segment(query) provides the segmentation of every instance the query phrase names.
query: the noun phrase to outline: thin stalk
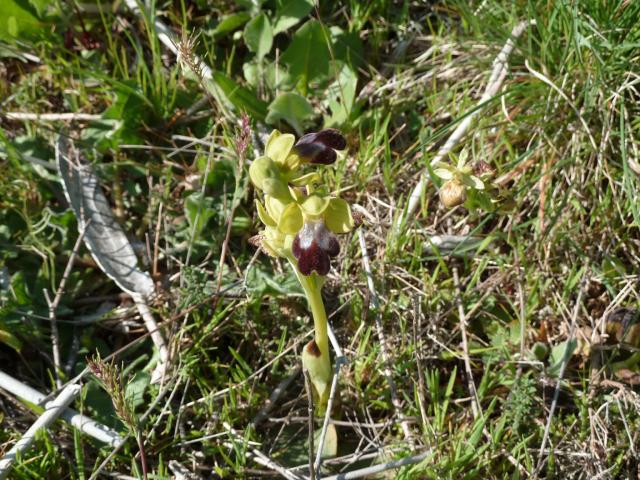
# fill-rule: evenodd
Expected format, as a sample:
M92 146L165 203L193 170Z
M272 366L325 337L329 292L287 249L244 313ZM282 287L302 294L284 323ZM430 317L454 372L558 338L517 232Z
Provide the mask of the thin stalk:
M294 261L290 260L291 265L305 293L314 322L314 338L319 349L320 349L322 357L326 357L327 363L329 360L328 320L321 294L321 285L319 285L316 277L312 276L304 276L298 270Z

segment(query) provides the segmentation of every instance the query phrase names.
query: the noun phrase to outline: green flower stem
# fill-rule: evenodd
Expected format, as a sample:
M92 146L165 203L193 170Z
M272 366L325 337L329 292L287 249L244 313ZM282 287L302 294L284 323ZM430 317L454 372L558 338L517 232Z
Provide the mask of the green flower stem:
M305 293L314 322L314 341L320 352L320 357L303 355L303 364L309 373L317 395L317 407L316 414L323 415L329 396L329 387L331 380L331 367L329 354L328 321L321 293L323 279L315 275L305 276L300 273L296 266L295 259L288 258Z
M322 356L329 360L328 329L328 322L321 294L321 286L316 275L304 276L299 272L293 259L289 259L292 267L305 293L312 315L314 323L314 338L321 352Z

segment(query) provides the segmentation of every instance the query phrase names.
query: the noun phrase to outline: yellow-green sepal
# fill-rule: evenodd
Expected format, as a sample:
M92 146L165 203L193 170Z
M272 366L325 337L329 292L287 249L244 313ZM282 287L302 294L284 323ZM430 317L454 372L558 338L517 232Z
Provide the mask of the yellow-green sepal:
M338 198L332 198L329 202L328 206L324 213L324 217L325 223L328 229L337 234L347 233L354 228L354 223L349 204L345 200Z
M264 190L264 182L268 179L278 179L280 176L280 171L277 165L268 157L264 156L253 161L249 169L250 178L253 184L260 190Z
M281 215L278 224L278 230L287 235L296 235L303 225L303 217L302 212L298 204L292 201L284 210Z
M288 184L279 178L271 178L265 178L262 183L263 190L266 194L279 199L284 200L291 200Z
M322 216L329 205L330 199L327 197L315 194L311 194L305 199L300 206L305 215L311 217L318 217Z
M312 172L305 174L298 177L290 180L289 183L295 186L306 186L314 183L318 183L321 178L319 172Z
M260 201L256 199L255 202L258 215L262 223L266 226L272 227L276 227L278 225L275 221L268 213L265 208Z
M269 137L265 146L265 150L266 156L270 158L275 162L283 166L285 166L290 153L295 141L295 136L291 134L283 134L277 130L274 130Z

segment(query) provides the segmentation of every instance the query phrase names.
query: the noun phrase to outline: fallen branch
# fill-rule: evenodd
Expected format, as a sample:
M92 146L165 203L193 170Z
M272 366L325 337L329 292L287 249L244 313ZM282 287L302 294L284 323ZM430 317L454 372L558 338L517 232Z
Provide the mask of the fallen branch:
M92 437L99 441L109 445L114 446L121 441L121 437L113 430L72 409L67 409L62 412L61 417L63 419L79 430L87 435ZM44 394L21 382L1 371L0 372L0 388L30 403L37 405L41 405L47 398Z
M349 472L339 474L324 478L324 480L349 480L372 476L379 473L392 469L395 469L404 466L418 463L430 456L433 452L429 450L414 456L392 461L382 464L372 466Z
M40 121L50 122L51 121L95 121L100 120L103 116L96 114L76 113L72 112L66 113L41 113L19 112L8 112L4 114L9 120Z
M70 384L52 401L46 404L45 411L32 425L22 437L5 455L0 461L0 480L3 480L7 478L18 455L26 453L33 443L37 432L42 429L50 426L63 412L81 391L81 386L76 384Z
M477 115L482 112L485 105L499 90L507 74L508 69L507 60L515 46L515 40L531 25L535 25L535 20L527 20L519 23L514 27L509 38L493 62L493 69L485 90L482 96L474 108L461 122L430 162L432 166L441 161L460 141L464 136ZM428 172L426 170L421 173L420 179L411 193L406 211L398 216L394 230L399 233L406 219L408 219L414 214L429 180Z

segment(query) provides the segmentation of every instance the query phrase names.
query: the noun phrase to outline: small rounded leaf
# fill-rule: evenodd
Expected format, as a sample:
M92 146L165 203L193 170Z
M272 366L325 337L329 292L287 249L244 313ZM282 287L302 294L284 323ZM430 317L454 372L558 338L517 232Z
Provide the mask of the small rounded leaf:
M325 223L329 230L337 234L346 233L352 230L354 226L354 222L351 213L349 204L345 200L338 198L331 199L327 208L324 214Z
M285 208L280 217L278 224L278 230L285 234L294 235L303 227L303 218L301 210L297 203L292 202Z

